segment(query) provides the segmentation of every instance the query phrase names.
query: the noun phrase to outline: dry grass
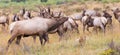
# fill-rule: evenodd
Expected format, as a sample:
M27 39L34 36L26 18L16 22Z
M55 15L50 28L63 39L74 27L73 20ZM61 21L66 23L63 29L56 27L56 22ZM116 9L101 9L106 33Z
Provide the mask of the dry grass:
M111 30L107 29L106 34L104 35L101 33L97 34L93 33L88 33L87 31L84 35L82 31L82 26L79 22L79 28L80 34L75 33L73 32L69 32L65 37L65 39L59 42L58 39L58 35L56 34L51 34L49 35L50 41L50 43L48 43L43 47L41 46L39 41L37 37L36 43L34 43L32 38L31 37L23 38L22 39L20 45L21 46L16 45L14 41L11 46L10 47L10 48L6 54L7 55L100 55L104 50L108 48L108 44L111 40L112 38L116 43L120 43L120 25L116 20L115 21L113 16L113 18L113 30ZM5 54L4 49L6 48L8 39L12 36L11 35L5 32L3 33L1 30L0 33L0 55ZM80 46L79 43L75 40L81 37L82 36L86 36L86 42L84 46ZM102 7L103 4L101 3L97 3L98 4L94 6L94 4L97 4L95 3L92 4L87 6L89 7L87 8L91 8L89 9L96 7ZM82 6L83 5L78 6L78 3L75 8ZM105 4L103 5L107 5L109 4ZM73 12L75 11L71 12L71 13L75 13ZM70 6L67 7L71 8ZM120 3L116 3L119 4L120 4ZM61 7L64 8L66 7ZM73 6L75 6L74 4ZM67 38L69 39L66 39Z

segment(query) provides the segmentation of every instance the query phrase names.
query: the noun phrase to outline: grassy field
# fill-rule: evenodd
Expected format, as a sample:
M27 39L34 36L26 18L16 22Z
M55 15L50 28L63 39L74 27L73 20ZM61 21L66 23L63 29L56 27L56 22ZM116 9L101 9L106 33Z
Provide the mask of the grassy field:
M113 39L115 43L119 45L120 41L120 25L117 20L116 21L113 15L113 28L112 30L107 28L106 34L104 36L103 33L97 33L99 34L91 33L87 33L89 32L83 33L82 30L82 25L78 20L80 34L73 32L68 32L64 38L65 39L59 42L58 39L59 41L59 39L57 34L49 34L50 42L51 43L47 43L44 47L40 45L39 39L37 37L36 43L34 43L32 38L30 37L26 38L22 38L20 45L21 46L16 45L15 42L11 44L9 51L8 49L8 53L5 52L4 51L7 45L7 43L8 39L12 36L7 32L0 31L0 55L4 55L6 53L6 55L105 55L105 50L109 48L108 45L111 41ZM86 4L87 4L87 8L90 9L94 8L95 7L104 8L104 6L111 5L113 6L110 7L119 6L120 6L120 3L119 2L114 4L114 6L113 3L109 3L95 2L87 2L83 3L78 2L75 4L70 5L69 3L69 6L65 5L61 5L59 6L63 6L58 9L60 9L65 12L65 13L69 15L70 14L77 12L80 12L80 8L84 7L85 4ZM10 8L11 13L12 12L18 12L21 7L27 7L27 9L36 9L35 6L35 5L39 5L43 4L43 3L35 1L33 2L28 2L24 3L22 2L18 3L14 2L11 2L7 4L3 3L0 3L1 5L0 4L1 9L9 10L8 8ZM84 46L80 46L78 42L79 41L75 41L78 39L83 36L86 36L86 42ZM53 5L51 5L53 9L58 8L59 5L55 5L56 2L55 0L51 0L51 2L44 3L44 5L49 4L55 4ZM112 1L120 1L118 0L109 0ZM110 1L108 0L103 0L106 1Z
M105 50L109 48L108 45L111 41L113 39L116 44L119 44L120 42L120 36L119 31L120 33L119 27L120 29L119 24L120 23L115 22L114 29L111 31L112 30L108 30L106 34L104 35L101 33L98 34L92 33L93 34L89 33L83 34L81 30L83 29L80 27L79 26L80 34L74 33L67 33L69 34L64 37L68 38L66 41L66 39L59 42L58 39L58 35L56 34L51 34L49 35L50 41L50 43L48 43L43 47L41 46L39 41L37 37L36 43L34 43L32 38L30 37L26 38L22 38L20 45L21 46L19 46L14 43L11 45L9 50L7 54L8 55L104 55L103 52L104 54ZM6 47L8 39L11 37L10 34L6 33L0 33L1 38L0 39L0 54L4 54L3 55L6 53L4 51ZM79 43L75 40L81 37L82 36L86 36L86 42L84 46L83 47L79 45Z

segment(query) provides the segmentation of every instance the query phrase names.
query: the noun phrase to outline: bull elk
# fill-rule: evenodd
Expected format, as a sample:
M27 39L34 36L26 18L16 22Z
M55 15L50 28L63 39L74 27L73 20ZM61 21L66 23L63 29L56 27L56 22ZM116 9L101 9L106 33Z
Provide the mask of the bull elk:
M20 21L13 22L10 26L10 30L12 37L8 40L8 44L7 49L8 49L10 45L13 41L13 39L14 41L16 37L17 38L16 43L17 44L19 44L22 36L25 37L32 36L36 35L39 36L39 41L40 39L41 45L43 45L45 45L45 43L49 40L48 37L48 33L52 31L64 23L64 22L68 20L68 18L67 17L63 17L59 19L46 19L39 17L34 17L33 19ZM45 40L44 43L44 44L43 43L43 38Z

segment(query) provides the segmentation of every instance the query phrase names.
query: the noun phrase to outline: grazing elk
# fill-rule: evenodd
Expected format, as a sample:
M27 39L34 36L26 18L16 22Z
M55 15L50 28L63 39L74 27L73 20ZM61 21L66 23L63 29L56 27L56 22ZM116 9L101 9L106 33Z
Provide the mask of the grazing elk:
M8 40L8 44L7 49L8 49L10 45L13 41L13 39L14 41L16 37L17 39L16 40L16 44L19 44L22 36L25 37L32 36L36 35L39 36L39 39L41 43L42 46L43 44L43 38L45 40L44 43L45 44L48 40L48 33L59 27L61 25L66 21L67 21L68 18L66 17L62 17L59 19L46 19L39 17L34 17L34 19L20 21L14 22L10 25L10 30L12 37Z

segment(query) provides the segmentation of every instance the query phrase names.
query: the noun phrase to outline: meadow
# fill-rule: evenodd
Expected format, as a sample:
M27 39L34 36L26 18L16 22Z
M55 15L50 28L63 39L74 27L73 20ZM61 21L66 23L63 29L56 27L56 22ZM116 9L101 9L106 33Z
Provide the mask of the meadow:
M0 55L5 55L3 54L10 55L110 55L108 54L112 52L107 49L109 49L109 45L112 40L113 40L116 45L120 45L120 23L116 20L115 19L111 11L113 23L113 27L112 29L106 28L107 29L105 34L104 36L101 32L97 34L93 32L92 31L92 27L90 31L93 33L88 33L90 32L83 33L82 29L82 25L80 21L76 21L78 22L80 34L79 34L75 32L70 32L68 31L65 36L63 40L61 41L59 41L59 37L58 37L57 33L53 34L49 34L49 40L51 41L44 46L41 46L38 37L37 38L36 43L34 43L33 39L30 37L22 38L20 45L16 45L14 41L6 54L5 49L6 48L8 39L12 36L10 34L7 29L7 32L5 32L2 30L0 30ZM60 2L61 0L49 0L48 1L47 3L43 3L39 2L39 0L34 1L32 0L28 0L30 1L23 3L25 2L18 2L20 3L12 2L7 3L1 2L0 3L0 10L4 11L3 10L8 12L11 19L11 15L17 12L23 7L25 7L30 10L37 10L36 6L38 6L42 5L46 6L50 5L51 6L53 10L57 8L58 9L62 11L66 14L69 15L77 12L81 12L81 8L86 7L87 5L87 9L92 9L96 7L103 9L107 6L110 6L112 8L116 6L117 8L118 6L119 8L120 4L119 0L101 0L101 2L97 1L96 2L91 0L92 1L87 1L81 0L78 2L73 2L70 0L66 0L67 2L68 3L56 5L58 1ZM86 36L86 42L84 46L80 46L79 44L81 44L77 41L76 40L84 36ZM116 54L117 55L119 55L118 51Z

